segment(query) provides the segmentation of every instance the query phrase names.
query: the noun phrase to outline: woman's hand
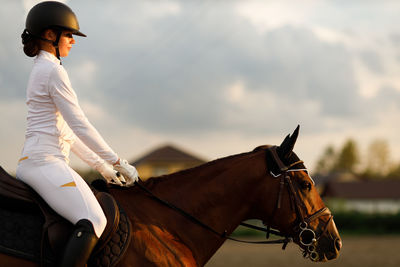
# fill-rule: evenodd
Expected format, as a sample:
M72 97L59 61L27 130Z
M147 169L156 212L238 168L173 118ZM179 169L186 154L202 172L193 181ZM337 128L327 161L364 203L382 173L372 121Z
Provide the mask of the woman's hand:
M97 169L102 176L104 177L108 184L109 183L115 184L120 186L124 186L125 185L121 182L125 182L124 180L120 179L121 178L117 175L117 171L114 170L111 165L105 163L101 165Z
M138 179L138 173L135 167L129 164L127 160L118 159L118 160L113 166L115 171L119 172L124 178L125 178L126 182L125 186L133 186L136 181L137 183ZM121 176L121 180L123 179Z

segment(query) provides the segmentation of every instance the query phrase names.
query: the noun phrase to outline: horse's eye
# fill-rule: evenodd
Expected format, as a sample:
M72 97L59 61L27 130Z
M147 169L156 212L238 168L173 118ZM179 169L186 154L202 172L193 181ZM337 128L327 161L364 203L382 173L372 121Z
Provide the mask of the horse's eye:
M312 184L310 182L306 181L302 181L301 184L302 189L310 191L312 187Z

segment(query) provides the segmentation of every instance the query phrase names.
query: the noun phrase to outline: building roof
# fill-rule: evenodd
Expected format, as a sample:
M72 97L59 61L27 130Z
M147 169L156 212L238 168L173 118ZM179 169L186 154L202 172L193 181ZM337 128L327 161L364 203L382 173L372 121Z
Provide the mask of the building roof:
M336 181L328 182L322 194L323 197L329 197L351 199L400 199L400 180L385 180L377 181L370 180L366 181L337 182Z
M135 165L139 165L145 163L157 163L161 162L166 163L175 163L177 162L182 163L201 164L206 162L206 161L190 154L179 149L172 145L165 145L154 150L150 152L139 158L132 163Z

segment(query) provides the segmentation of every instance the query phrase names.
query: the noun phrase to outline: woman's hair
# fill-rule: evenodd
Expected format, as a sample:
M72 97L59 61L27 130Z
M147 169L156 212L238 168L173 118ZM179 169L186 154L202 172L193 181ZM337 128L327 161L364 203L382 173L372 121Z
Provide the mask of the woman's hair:
M39 41L37 37L29 33L28 31L24 30L24 31L21 36L22 40L22 44L24 45L23 50L26 55L30 57L34 57L35 56L39 53L40 49L40 45Z

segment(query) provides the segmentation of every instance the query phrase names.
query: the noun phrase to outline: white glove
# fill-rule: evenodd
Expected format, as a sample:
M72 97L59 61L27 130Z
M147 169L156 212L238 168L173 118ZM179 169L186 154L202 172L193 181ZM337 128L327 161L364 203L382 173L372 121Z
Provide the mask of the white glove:
M126 181L125 187L126 186L130 186L134 185L134 183L138 181L138 173L135 167L129 164L127 160L124 160L120 159L112 166L114 166L114 170L118 171L122 176L124 176L120 178L124 179L122 178L124 177Z
M97 168L97 171L104 177L107 182L108 183L117 184L115 185L123 186L122 182L124 182L126 181L122 178L124 177L119 177L118 178L117 173L112 167L112 166L106 163L104 163Z

